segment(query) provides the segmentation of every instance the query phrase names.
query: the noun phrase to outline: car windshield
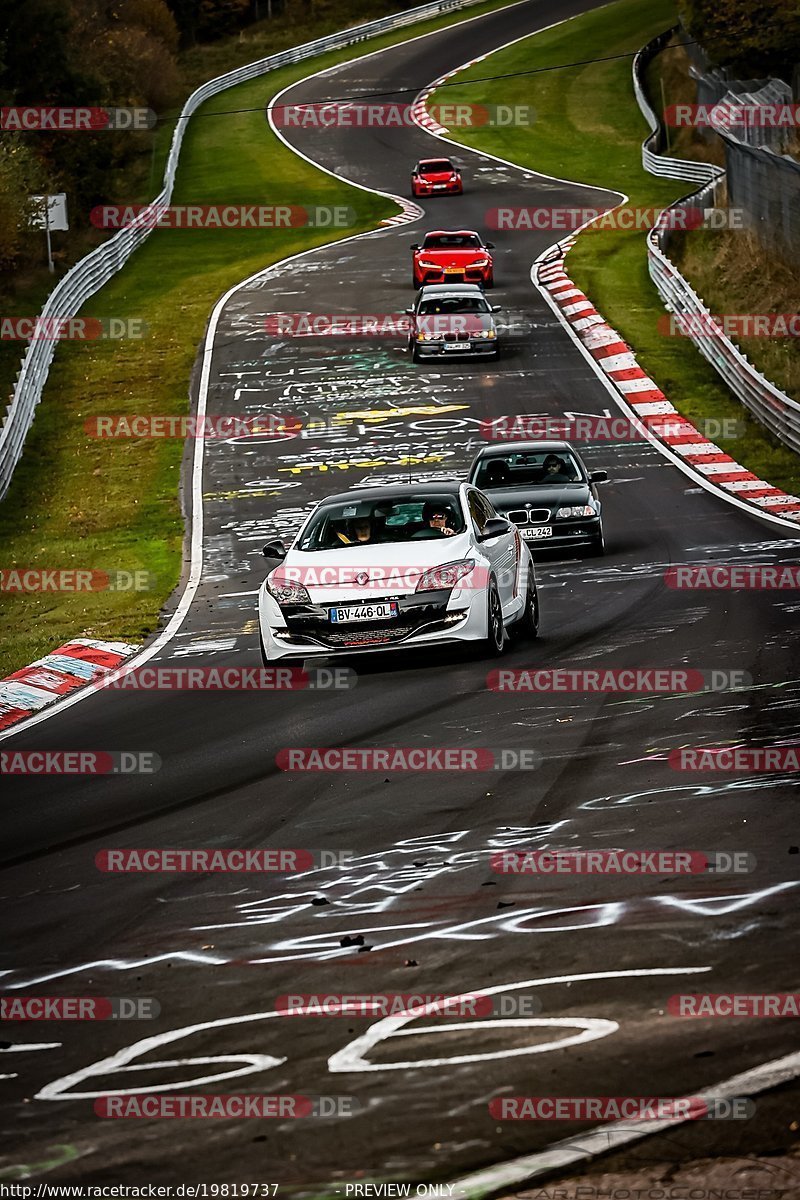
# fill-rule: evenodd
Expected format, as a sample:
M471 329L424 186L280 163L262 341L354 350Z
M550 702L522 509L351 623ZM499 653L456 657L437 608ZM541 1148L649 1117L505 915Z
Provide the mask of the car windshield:
M301 551L316 551L446 537L443 526L453 534L464 532L465 526L459 496L451 492L421 494L410 491L387 499L360 500L356 498L320 508L310 521L297 547Z
M568 450L524 452L488 456L479 463L473 482L477 487L490 490L507 488L511 489L585 482L584 472L575 456Z
M419 171L422 173L436 173L453 172L454 168L449 160L436 160L434 161L423 162L419 164Z
M443 233L441 234L430 234L426 236L423 245L424 250L447 249L480 249L481 243L477 234L471 233Z
M491 311L488 303L482 296L464 295L421 299L417 310L420 315L430 315L459 313L487 313Z

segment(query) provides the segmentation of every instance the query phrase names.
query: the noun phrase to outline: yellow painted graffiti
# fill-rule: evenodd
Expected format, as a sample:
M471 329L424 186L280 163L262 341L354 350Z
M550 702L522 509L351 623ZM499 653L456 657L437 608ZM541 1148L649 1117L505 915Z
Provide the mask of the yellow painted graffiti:
M290 467L278 467L279 472L296 475L303 472L314 471L322 473L333 471L344 471L356 468L360 469L393 466L401 466L443 462L446 456L441 454L429 455L405 455L392 459L367 459L343 460L326 463L316 463L300 464Z
M278 488L262 488L260 489L244 489L219 492L205 493L203 496L203 502L220 501L227 501L245 498L262 498L283 495L282 489Z
M399 418L403 419L418 416L437 416L450 412L465 410L470 405L460 404L450 404L446 405L423 405L392 409L352 410L346 410L333 415L333 424L345 424L353 420L359 420L369 423L379 423ZM310 422L308 428L313 429L316 422ZM319 422L321 428L325 423Z

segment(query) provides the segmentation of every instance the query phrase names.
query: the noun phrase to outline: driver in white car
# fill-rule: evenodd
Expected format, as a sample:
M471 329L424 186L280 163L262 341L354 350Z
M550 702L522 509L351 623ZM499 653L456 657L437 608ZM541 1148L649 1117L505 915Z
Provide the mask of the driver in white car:
M424 506L423 515L423 519L431 529L435 530L443 536L453 536L455 531L447 525L448 515L443 506L439 506L429 503Z
M353 521L347 533L340 530L336 531L335 536L338 541L345 545L371 543L373 539L373 523L371 517L360 517Z

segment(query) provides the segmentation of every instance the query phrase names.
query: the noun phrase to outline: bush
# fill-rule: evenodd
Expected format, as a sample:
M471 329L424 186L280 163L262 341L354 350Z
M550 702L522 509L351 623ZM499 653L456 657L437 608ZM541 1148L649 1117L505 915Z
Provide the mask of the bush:
M800 0L762 0L757 6L750 0L679 0L678 6L684 26L701 47L714 65L729 68L735 77L746 78L777 76L791 83L794 64L800 61Z
M45 192L40 164L21 136L6 134L0 143L0 268L8 272L19 269L41 251L41 245L37 248L37 239L44 236L29 229L28 221L34 209L29 196Z

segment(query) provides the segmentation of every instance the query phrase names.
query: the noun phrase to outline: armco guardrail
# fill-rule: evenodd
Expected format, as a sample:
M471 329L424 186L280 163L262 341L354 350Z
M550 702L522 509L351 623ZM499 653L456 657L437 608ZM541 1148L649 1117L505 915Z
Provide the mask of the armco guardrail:
M659 224L648 233L648 258L649 272L667 309L678 316L687 318L686 327L694 344L739 399L759 421L792 449L800 454L800 404L785 394L758 372L734 343L719 331L714 331L713 317L709 310L665 254L661 244L670 232ZM685 208L695 204L704 208L704 193L714 185L708 185L701 193L679 202Z
M663 144L662 124L647 100L642 80L644 69L654 56L661 51L679 27L675 26L664 32L640 50L635 56L633 62L633 85L638 105L651 130L642 147L642 162L644 169L655 176L704 183L723 175L723 170L715 164L663 157L659 152Z
M176 123L164 176L164 186L148 210L154 213L170 204L186 122L199 106L222 91L275 69L336 49L343 48L444 12L471 7L482 0L434 0L418 7L341 31L254 62L206 82L188 98ZM41 318L76 316L86 300L112 278L153 229L142 213L142 224L119 232L72 267L56 286L43 307ZM0 501L4 498L19 459L47 378L57 343L52 340L34 340L30 344L23 360L11 401L0 429Z
M671 234L667 209L647 236L648 269L662 300L669 311L688 318L687 329L692 342L714 368L742 404L786 445L800 454L800 404L784 393L762 375L731 340L719 330L715 331L710 311L667 256L666 250ZM663 158L647 147L660 144L661 126L645 95L641 79L644 66L667 42L675 30L670 29L646 45L634 58L633 71L634 90L641 110L653 131L643 145L642 161L646 170L660 176L704 182L701 188L676 202L673 207L703 209L713 207L716 188L726 173L715 164L699 164ZM696 174L697 166L704 166L708 171L703 179Z

